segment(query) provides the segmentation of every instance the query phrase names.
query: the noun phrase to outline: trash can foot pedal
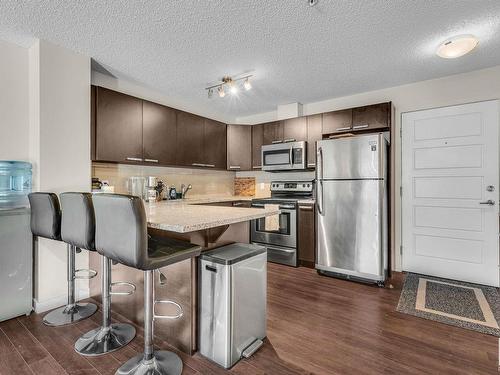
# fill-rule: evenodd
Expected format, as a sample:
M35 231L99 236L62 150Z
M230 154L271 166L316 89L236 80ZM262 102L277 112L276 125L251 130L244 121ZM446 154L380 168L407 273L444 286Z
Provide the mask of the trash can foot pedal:
M242 352L242 357L247 358L248 358L251 356L263 345L263 341L259 339L257 339Z

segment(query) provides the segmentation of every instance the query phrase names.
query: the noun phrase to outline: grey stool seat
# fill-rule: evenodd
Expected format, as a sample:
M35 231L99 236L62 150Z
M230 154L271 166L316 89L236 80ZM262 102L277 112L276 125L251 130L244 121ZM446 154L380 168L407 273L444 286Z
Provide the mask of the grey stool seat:
M53 193L34 192L28 195L31 208L31 230L34 236L65 242L68 244L67 248L67 267L68 297L67 304L50 312L44 316L43 320L44 324L51 326L61 326L77 322L90 316L97 310L97 305L89 303L75 303L75 279L92 277L92 273L90 276L77 276L78 272L84 270L75 270L75 256L78 244L73 243L64 238L63 233L64 226L65 221L62 217L61 207L57 195Z
M135 329L132 325L123 323L115 323L111 324L111 316L110 297L113 293L111 290L113 283L111 283L111 260L107 258L103 257L102 262L102 281L103 322L102 326L87 333L80 337L75 344L75 350L80 354L87 356L95 356L105 354L118 349L126 345L134 338L136 333ZM60 199L63 210L62 217L62 221L61 236L64 241L80 248L86 249L90 251L96 251L95 246L95 216L91 193L68 192L60 194ZM136 289L133 284L121 282L120 284L127 284L132 286L132 292L126 293L121 292L120 294L130 294Z
M169 351L154 351L153 342L153 323L155 318L168 318L172 319L182 316L182 307L174 301L154 301L154 271L159 268L200 255L201 247L187 242L169 238L148 236L144 205L141 199L135 196L108 194L94 195L94 206L96 218L96 248L99 253L120 263L144 271L144 353L132 358L120 367L115 374L123 375L144 374L159 374L180 375L183 367L181 359L174 353ZM155 314L154 309L155 303L171 303L179 309L179 313L174 316L159 316Z

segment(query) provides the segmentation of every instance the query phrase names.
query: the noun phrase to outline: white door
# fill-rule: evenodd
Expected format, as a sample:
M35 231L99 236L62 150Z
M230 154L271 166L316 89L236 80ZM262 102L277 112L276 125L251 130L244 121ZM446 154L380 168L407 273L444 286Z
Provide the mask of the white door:
M477 103L406 113L402 114L402 252L403 270L423 274L495 286L499 286L499 250L498 246L499 224L499 158L498 151L499 101L487 101Z

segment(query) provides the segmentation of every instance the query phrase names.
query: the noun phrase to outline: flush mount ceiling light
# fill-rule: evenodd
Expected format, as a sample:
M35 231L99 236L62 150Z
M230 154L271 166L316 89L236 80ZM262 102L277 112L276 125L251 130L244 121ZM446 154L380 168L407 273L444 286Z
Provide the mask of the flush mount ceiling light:
M208 98L213 98L213 90L217 89L218 94L221 98L225 97L226 93L226 86L232 95L236 95L239 91L240 86L240 82L243 81L243 87L246 91L251 90L252 86L250 82L250 78L254 75L245 75L240 77L235 78L228 76L224 76L218 83L211 86L205 88L207 91Z
M460 35L451 38L441 43L436 52L438 56L448 59L460 57L470 52L478 45L479 41L475 36L471 35Z

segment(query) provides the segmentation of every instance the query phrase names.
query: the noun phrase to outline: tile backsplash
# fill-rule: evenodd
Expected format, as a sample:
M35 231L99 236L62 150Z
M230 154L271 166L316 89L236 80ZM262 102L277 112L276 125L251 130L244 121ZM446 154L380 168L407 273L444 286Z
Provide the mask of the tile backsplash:
M234 195L249 196L255 196L255 178L253 177L235 177L234 182Z
M92 177L98 178L102 181L108 181L110 185L114 187L116 193L127 193L127 187L126 182L129 177L136 176L156 176L166 184L170 186L175 186L178 190L183 182L185 185L192 184L192 190L187 194L196 195L234 195L234 184L235 172L198 169L146 166L105 163L98 163L94 162L92 165Z

